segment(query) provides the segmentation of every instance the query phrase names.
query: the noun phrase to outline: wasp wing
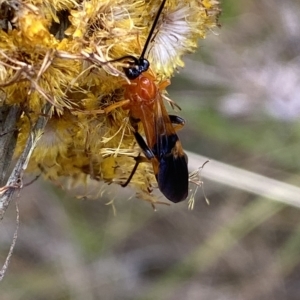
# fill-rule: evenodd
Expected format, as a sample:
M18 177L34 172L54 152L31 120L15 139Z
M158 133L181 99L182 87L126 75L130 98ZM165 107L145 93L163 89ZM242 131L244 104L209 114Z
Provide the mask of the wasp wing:
M155 129L156 143L152 146L152 150L159 162L159 167L156 176L159 188L164 195L171 201L176 203L185 200L188 194L188 173L187 160L178 137L173 127L172 123L164 105L161 95L158 93L154 106L155 112Z

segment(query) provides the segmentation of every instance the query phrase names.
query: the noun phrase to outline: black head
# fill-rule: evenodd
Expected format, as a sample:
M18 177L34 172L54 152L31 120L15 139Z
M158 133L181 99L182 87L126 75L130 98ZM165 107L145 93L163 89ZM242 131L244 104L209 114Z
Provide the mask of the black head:
M140 57L138 58L133 57L135 56L128 55L112 60L105 62L108 63L115 62L127 59L130 59L132 62L129 63L130 67L124 69L125 74L129 80L134 80L144 72L147 71L150 65L149 61L146 59L144 57L146 53L148 46L153 38L153 34L158 21L163 9L166 2L166 0L162 0L151 28L150 30L144 46Z
M124 68L124 71L128 79L133 80L137 78L142 73L148 70L149 66L150 65L148 60L143 57L145 56L148 46L152 40L154 31L157 24L162 11L166 2L166 0L162 0L162 1L159 8L151 28L142 51L140 58L134 60L133 66L128 68Z
M149 61L147 59L143 58L138 58L140 59L135 59L133 65L127 68L124 68L124 71L126 75L129 80L134 80L144 72L147 71L150 65Z

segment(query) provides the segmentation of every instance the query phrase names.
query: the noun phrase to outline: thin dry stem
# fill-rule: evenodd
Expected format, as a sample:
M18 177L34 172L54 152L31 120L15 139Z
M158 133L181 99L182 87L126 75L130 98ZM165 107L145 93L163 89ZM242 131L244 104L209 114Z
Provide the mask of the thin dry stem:
M16 228L14 233L12 242L7 256L3 266L0 271L0 282L4 278L6 271L8 268L13 252L18 236L18 231L20 222L19 221L19 211L18 204L16 201Z
M22 153L19 158L6 184L3 188L2 192L0 195L0 221L2 220L7 209L11 201L15 191L21 189L23 185L22 180L23 174L27 166L28 162L35 147L47 123L52 106L51 104L47 102L44 107L43 111L41 115L38 119L32 131L27 140L27 142Z

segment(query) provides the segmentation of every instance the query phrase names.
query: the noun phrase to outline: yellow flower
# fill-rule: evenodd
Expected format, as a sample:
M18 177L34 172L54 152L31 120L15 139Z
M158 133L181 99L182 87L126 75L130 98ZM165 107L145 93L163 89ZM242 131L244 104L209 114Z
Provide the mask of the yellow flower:
M139 155L140 149L136 144L128 117L128 112L121 107L117 108L106 114L105 109L115 103L124 100L124 86L128 80L123 72L124 61L104 63L129 54L139 58L160 4L161 0L94 0L86 1L64 0L20 0L18 6L14 6L10 1L4 2L1 7L6 18L7 27L0 30L0 66L1 106L18 106L23 110L18 123L19 135L16 148L16 157L23 151L30 135L34 135L33 130L34 125L43 115L43 108L47 102L51 104L51 109L48 114L49 121L37 143L29 162L28 170L32 172L40 172L50 180L63 182L67 179L76 183L86 183L90 180L102 181L119 184L124 183L130 174L135 163L134 157ZM219 10L219 1L211 0L170 0L166 3L145 57L149 59L151 71L158 81L169 79L177 68L183 66L182 56L196 49L198 38L205 38L206 32L217 25ZM156 199L150 191L157 186L151 163L141 163L130 183L137 189L139 197L155 203ZM141 124L139 128L142 134L143 130ZM5 11L11 12L5 15Z

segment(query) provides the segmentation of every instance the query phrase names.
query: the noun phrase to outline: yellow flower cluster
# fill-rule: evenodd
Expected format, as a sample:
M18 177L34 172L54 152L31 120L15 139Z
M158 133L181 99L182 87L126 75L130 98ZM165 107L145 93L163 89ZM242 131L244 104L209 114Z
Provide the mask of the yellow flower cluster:
M0 13L2 21L0 25L0 82L1 92L0 105L19 105L23 112L18 124L19 132L16 155L22 152L33 125L42 113L45 103L51 103L52 107L49 121L32 155L28 168L31 171L41 172L46 178L55 181L65 178L82 183L91 178L100 181L113 182L119 184L127 179L135 163L134 159L139 153L128 120L128 111L118 108L106 115L105 108L124 99L123 87L127 79L122 68L123 62L104 63L127 55L139 57L160 4L161 0L9 0L0 2ZM179 66L183 66L181 56L196 49L197 39L205 37L207 30L217 26L217 19L220 11L218 0L168 0L158 23L146 56L150 62L150 67L158 81L168 79ZM138 190L142 198L156 201L149 196L149 190L157 186L151 164L143 163L139 167L131 182Z

